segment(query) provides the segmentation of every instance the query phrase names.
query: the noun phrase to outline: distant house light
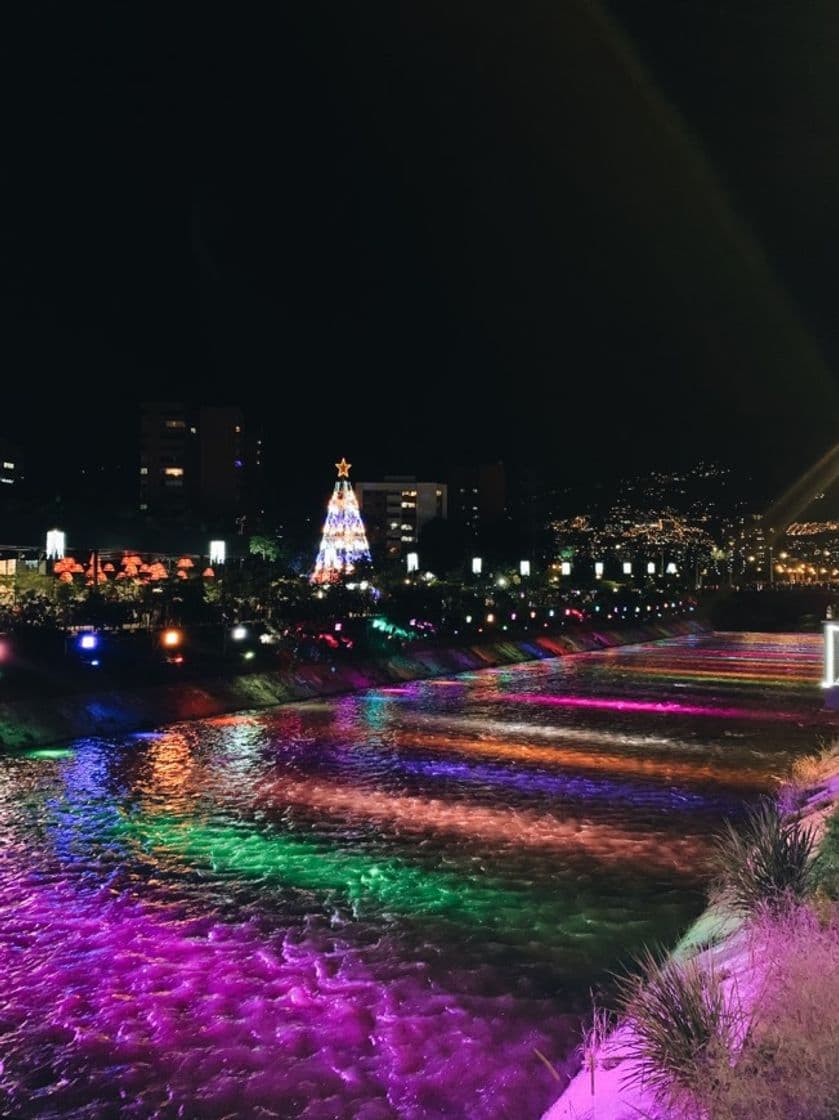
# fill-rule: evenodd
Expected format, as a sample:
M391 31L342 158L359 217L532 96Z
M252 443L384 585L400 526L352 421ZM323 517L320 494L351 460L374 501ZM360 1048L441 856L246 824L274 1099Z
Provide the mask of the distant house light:
M560 570L562 576L570 576L571 572L571 563L567 560L561 562Z
M210 565L219 564L224 564L226 557L226 542L223 540L211 540L209 550L209 559Z
M531 575L531 564L530 560L521 560L519 565L520 571L520 575L523 577L527 577Z
M175 478L180 478L184 476L184 469L180 467L166 467L164 470L164 476Z
M7 461L3 461L2 465L4 469L10 470L14 470L15 466L14 462Z
M413 551L408 553L406 558L407 566L407 570L409 573L419 571L419 557L417 552Z
M480 575L482 572L482 557L472 557L472 574L476 575Z

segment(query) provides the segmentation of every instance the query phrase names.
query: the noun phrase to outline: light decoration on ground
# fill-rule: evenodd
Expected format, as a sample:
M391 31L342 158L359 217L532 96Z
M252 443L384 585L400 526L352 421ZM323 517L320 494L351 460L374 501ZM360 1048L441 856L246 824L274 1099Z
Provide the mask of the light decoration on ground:
M823 688L832 689L839 686L839 679L837 679L837 668L839 668L839 622L826 620L823 624L824 636L824 675L821 683Z
M352 573L360 562L371 562L371 556L363 522L349 476L350 464L343 458L336 466L338 474L328 506L315 567L310 578L312 583L319 584L333 583Z
M46 537L46 559L62 560L65 556L66 540L66 535L63 531L56 529L48 531Z

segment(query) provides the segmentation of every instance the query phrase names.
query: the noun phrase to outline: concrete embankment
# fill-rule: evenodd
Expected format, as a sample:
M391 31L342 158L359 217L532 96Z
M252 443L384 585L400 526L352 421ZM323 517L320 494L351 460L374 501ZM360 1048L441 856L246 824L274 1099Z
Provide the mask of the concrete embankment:
M630 627L588 628L524 640L496 641L462 647L419 649L359 663L305 664L290 670L251 674L153 686L84 692L41 700L30 697L0 702L0 748L15 749L38 747L87 736L113 736L180 721L194 719L439 676L701 633L706 627L695 619L680 619Z

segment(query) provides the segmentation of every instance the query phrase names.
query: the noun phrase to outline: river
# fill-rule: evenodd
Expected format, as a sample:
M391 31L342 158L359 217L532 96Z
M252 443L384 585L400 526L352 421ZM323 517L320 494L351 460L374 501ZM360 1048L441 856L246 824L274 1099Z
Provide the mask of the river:
M736 816L801 754L832 735L836 717L821 711L819 637L743 634L694 637L485 671L179 725L113 739L92 739L0 758L0 1116L15 1118L245 1120L536 1120L559 1091L539 1052L561 1070L577 1044L580 1014L644 944L671 944L702 909L710 837L724 816Z

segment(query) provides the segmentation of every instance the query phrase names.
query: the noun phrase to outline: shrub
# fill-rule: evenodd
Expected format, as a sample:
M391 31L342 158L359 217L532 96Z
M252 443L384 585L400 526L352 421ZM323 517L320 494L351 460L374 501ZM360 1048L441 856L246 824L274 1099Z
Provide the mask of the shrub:
M719 898L736 910L747 913L766 907L778 910L803 901L813 885L814 839L812 832L795 819L785 817L777 804L771 800L764 800L749 809L745 826L740 832L728 821L715 844L714 860L717 870L717 891Z
M755 933L762 961L768 962L765 990L736 1063L722 1053L719 1060L704 1067L706 1081L699 1082L692 1096L693 1114L711 1120L835 1120L839 1115L839 992L839 927L834 906L832 921L825 927L807 907L785 914L781 919L761 920Z
M713 966L703 967L697 958L681 963L671 960L661 963L647 951L639 961L640 972L622 982L621 1000L631 1034L626 1053L632 1068L625 1084L639 1086L651 1094L659 1107L665 1107L667 1116L692 1115L692 1102L704 1098L709 1074L727 1065L744 1028L743 1017L734 994L726 991L722 977Z
M836 810L827 820L826 826L819 853L814 862L813 871L814 884L816 889L831 899L839 899L839 810Z

